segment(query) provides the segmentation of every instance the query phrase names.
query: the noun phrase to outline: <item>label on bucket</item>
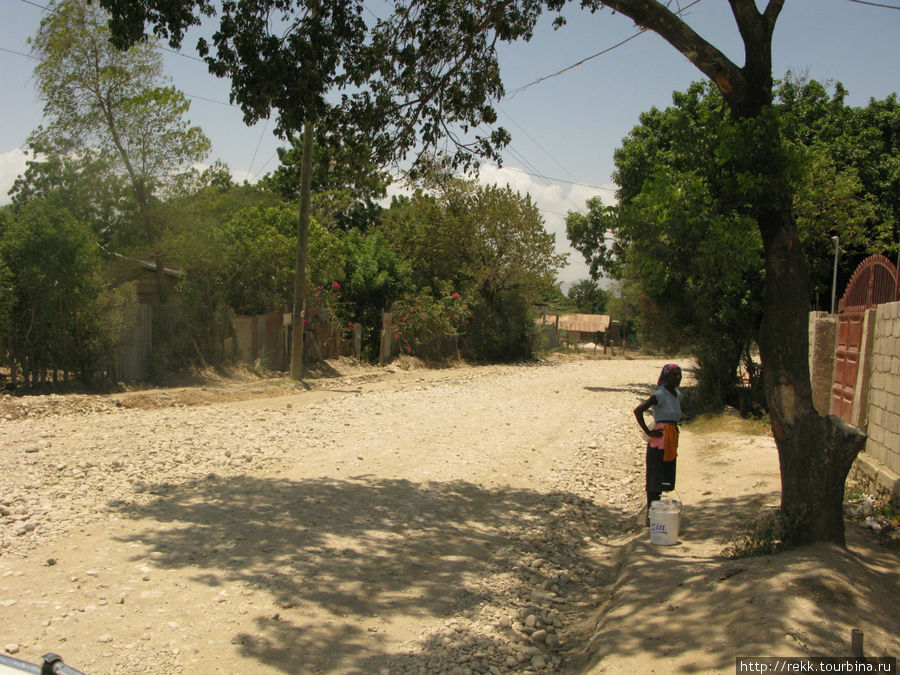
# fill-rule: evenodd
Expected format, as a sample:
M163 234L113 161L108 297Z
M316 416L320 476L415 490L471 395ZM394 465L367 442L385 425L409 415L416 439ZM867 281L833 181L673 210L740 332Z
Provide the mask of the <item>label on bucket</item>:
M667 508L658 502L654 502L649 512L651 543L659 545L673 545L677 543L678 534L680 523L680 511L677 507L673 508Z

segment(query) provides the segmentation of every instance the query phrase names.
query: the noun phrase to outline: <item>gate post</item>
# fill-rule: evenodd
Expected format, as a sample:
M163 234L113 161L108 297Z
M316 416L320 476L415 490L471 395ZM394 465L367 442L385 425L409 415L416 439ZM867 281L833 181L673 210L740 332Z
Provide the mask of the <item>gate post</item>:
M810 347L809 351L811 383L814 407L821 416L829 413L834 373L835 354L837 334L837 317L823 312L810 312Z
M383 315L383 324L381 334L380 352L379 361L380 365L384 365L391 360L393 350L392 313L386 311Z

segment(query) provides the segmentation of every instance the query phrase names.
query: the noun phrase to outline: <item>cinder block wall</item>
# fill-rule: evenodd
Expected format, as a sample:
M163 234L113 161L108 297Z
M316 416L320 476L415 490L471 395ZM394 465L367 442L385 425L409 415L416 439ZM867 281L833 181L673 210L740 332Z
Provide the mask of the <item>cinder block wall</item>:
M895 501L900 499L900 487L897 482L900 475L900 302L879 305L875 312L874 341L870 364L871 370L870 388L868 394L868 439L865 450L860 457L867 473L873 473L879 484L893 494Z
M864 409L854 408L854 421L868 433L868 439L864 451L859 455L854 468L855 475L875 487L892 495L894 503L900 506L900 301L881 305L868 312L864 341L866 345L861 356L861 370L856 400ZM836 328L836 317L823 313L810 313L810 367L814 404L821 415L829 412L833 374Z

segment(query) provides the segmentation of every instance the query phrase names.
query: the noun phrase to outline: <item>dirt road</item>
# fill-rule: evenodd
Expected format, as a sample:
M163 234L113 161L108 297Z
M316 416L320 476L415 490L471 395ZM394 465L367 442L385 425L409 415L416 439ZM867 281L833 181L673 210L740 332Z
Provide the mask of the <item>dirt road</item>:
M90 673L433 673L578 672L607 663L635 672L656 663L671 670L676 656L697 672L732 672L735 645L686 645L677 631L666 651L641 631L647 621L690 620L683 584L699 584L694 619L715 634L715 593L722 592L722 518L697 519L694 533L662 568L642 526L643 443L630 411L649 393L662 361L586 360L521 366L355 373L319 382L315 390L270 389L249 400L225 402L198 391L156 408L136 393L75 408L48 401L43 415L10 406L0 422L0 650L34 663L48 650L63 655L68 663ZM718 499L704 513L722 513L738 485L753 490L754 506L777 501L777 464L770 438L740 439L741 456L713 445L694 455L704 461L704 470L688 468L685 500ZM748 626L728 626L729 634L755 636L755 645L773 644L754 617L741 615ZM742 603L738 582L730 582L729 601ZM648 570L657 594L645 593ZM716 476L723 465L735 485Z
M342 377L315 391L220 404L140 410L111 406L107 411L2 421L2 519L0 569L0 604L5 644L30 661L51 650L91 672L200 672L211 662L218 672L361 672L470 669L560 668L565 660L565 629L601 600L596 576L604 570L591 555L599 541L630 529L641 500L641 441L630 411L659 371L653 361L587 361L546 365L398 372L376 383Z

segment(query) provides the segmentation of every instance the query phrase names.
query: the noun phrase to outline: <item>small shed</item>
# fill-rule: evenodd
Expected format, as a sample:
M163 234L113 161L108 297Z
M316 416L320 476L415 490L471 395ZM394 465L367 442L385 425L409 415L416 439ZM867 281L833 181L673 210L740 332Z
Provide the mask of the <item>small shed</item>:
M541 317L535 320L537 324L553 330L569 347L583 341L593 341L595 345L606 344L606 340L611 324L610 316L598 314L558 314L542 313ZM551 338L550 347L556 347L556 340Z
M156 263L128 257L117 254L111 254L121 259L126 264L122 266L122 270L116 279L116 286L129 282L134 282L136 286L138 304L154 304L158 298L157 277L157 267ZM174 289L175 283L187 277L185 272L175 268L164 266L164 274L166 289L169 293Z

